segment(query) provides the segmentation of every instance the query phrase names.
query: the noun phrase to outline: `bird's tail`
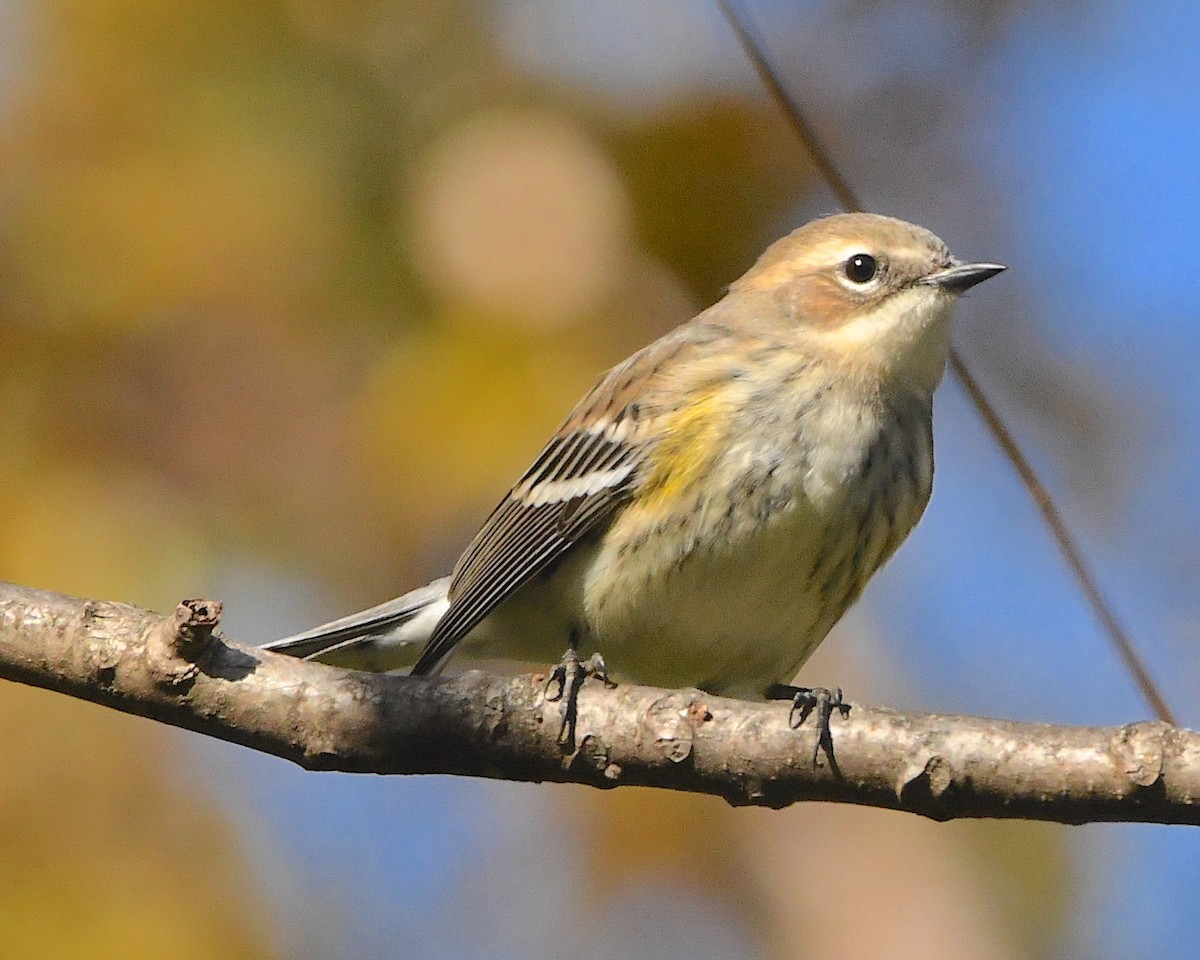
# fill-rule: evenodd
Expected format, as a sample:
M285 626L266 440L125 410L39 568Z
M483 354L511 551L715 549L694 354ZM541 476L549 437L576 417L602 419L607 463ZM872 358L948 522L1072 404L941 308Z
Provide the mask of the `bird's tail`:
M381 672L412 666L448 607L449 577L444 577L395 599L297 634L267 643L261 649L349 668Z

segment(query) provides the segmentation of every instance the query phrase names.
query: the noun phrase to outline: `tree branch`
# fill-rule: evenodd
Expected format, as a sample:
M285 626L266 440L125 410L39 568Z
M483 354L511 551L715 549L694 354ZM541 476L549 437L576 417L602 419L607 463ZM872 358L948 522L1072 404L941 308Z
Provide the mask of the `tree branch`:
M1154 721L1113 728L1068 727L955 716L909 714L855 705L848 720L834 719L835 762L812 766L813 728L789 729L787 706L722 699L693 690L669 691L626 684L612 690L591 682L580 692L574 749L559 745L560 704L545 701L542 677L499 678L473 671L449 678L408 678L346 671L239 646L216 631L219 603L185 600L169 618L123 604L91 601L0 583L0 677L56 691L247 746L314 769L383 773L433 773L610 786L631 784L713 794L734 803L781 807L800 800L838 801L905 810L938 820L960 817L1016 817L1074 823L1097 821L1200 823L1200 734Z

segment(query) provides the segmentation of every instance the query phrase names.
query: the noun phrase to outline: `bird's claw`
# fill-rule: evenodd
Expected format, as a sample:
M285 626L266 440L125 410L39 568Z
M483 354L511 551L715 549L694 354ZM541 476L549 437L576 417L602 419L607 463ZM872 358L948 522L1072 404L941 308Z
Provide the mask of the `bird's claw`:
M772 699L791 699L788 720L790 729L799 729L810 716L815 714L816 734L812 756L813 767L817 766L820 753L823 749L832 769L836 771L836 761L834 757L830 720L835 709L844 720L850 715L850 705L844 701L841 688L807 687L798 687L787 685L776 685L767 695Z
M571 646L547 678L544 689L545 699L549 702L563 701L562 719L558 737L559 744L568 749L574 745L578 706L577 698L580 689L587 678L592 677L601 681L609 688L614 688L617 684L610 679L603 657L597 652L592 654L587 661L582 661L576 649Z
M599 653L595 653L585 662L581 660L578 653L574 648L570 648L551 672L546 681L544 690L546 700L556 702L570 693L575 692L586 678L593 677L602 681L609 689L617 685L609 678L605 662ZM558 688L557 692L551 693L552 687L557 684Z

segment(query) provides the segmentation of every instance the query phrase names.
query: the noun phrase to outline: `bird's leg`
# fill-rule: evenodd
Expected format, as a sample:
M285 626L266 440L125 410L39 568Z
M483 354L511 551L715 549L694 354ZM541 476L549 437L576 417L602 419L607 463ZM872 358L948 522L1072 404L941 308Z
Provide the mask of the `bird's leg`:
M559 744L568 748L574 745L578 706L577 698L584 681L589 677L600 679L609 689L617 685L609 678L604 660L597 651L586 661L581 660L578 651L578 636L576 631L572 631L567 650L558 664L554 668L545 684L545 699L550 702L563 701L562 721L558 737ZM552 693L554 685L559 689Z
M768 690L766 696L772 700L791 700L788 722L791 729L798 729L811 714L815 713L817 732L812 759L815 768L822 748L829 761L831 770L837 772L830 723L835 708L844 720L849 717L850 705L844 702L841 688L801 687L785 684L774 684Z

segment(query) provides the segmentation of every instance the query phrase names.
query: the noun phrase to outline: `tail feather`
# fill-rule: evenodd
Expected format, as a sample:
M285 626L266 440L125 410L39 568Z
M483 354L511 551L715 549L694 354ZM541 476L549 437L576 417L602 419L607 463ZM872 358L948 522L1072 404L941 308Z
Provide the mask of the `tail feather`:
M448 604L447 597L450 578L445 577L384 603L293 635L263 644L261 649L325 663L380 672L408 667L414 663Z

